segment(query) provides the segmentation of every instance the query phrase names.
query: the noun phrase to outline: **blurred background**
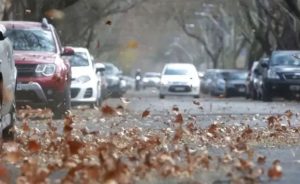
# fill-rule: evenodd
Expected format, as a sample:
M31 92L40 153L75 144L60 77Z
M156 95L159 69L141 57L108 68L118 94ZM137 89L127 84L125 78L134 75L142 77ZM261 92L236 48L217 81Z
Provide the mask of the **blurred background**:
M240 68L247 69L256 60L271 53L275 49L282 49L297 50L300 46L299 40L300 32L300 13L299 9L300 5L297 0L278 0L274 1L256 0L159 0L0 0L0 20L24 20L39 21L46 16L56 27L61 37L63 45L67 45L87 47L98 62L110 62L117 65L127 74L131 75L138 67L143 71L161 71L162 66L168 62L186 62L193 63L199 71L209 68Z

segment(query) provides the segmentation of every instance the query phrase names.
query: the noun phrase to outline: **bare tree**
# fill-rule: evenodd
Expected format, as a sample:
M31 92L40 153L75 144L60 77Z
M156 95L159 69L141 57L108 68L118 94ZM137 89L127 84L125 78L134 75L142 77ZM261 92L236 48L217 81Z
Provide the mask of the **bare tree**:
M10 17L15 20L23 20L40 21L42 17L46 17L50 19L50 21L56 25L62 37L63 44L79 44L84 46L89 47L93 37L95 25L101 21L105 18L111 15L119 13L123 13L129 10L134 7L139 3L143 2L145 0L125 0L127 1L121 0L65 0L14 0L11 5L4 10L11 16L6 16L6 20ZM61 16L57 16L58 13ZM81 43L76 43L79 41Z

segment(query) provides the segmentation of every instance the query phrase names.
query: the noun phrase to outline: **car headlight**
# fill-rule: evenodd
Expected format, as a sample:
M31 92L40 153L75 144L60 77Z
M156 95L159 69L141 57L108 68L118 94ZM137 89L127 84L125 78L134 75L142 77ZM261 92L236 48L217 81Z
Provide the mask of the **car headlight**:
M279 75L275 72L277 71L272 70L268 70L267 74L268 78L273 79L280 79Z
M91 80L92 79L88 76L81 76L79 77L75 80L79 83L85 83Z
M217 82L217 86L218 85L222 86L225 85L225 81L223 80L218 80Z
M166 80L161 80L161 85L168 85L168 81Z
M54 75L54 74L56 70L56 65L54 64L38 64L35 71L37 75L38 74L39 75L50 76Z

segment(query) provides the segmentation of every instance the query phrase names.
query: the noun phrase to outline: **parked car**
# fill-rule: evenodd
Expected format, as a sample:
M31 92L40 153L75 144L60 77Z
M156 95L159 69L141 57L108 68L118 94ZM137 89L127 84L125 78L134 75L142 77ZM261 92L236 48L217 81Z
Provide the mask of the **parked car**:
M246 85L247 71L237 70L218 70L214 75L212 79L211 90L210 92L212 96L219 96L221 95L225 97L238 96L244 96L246 91Z
M105 96L108 97L121 97L126 91L126 82L122 77L122 71L112 63L103 63L105 66L104 76L107 82L107 89L105 93Z
M11 21L1 22L7 27L6 36L13 42L14 56L18 73L16 89L16 101L18 105L28 105L34 107L49 107L53 110L55 117L61 117L70 107L70 101L71 97L70 93L71 75L71 68L68 60L62 58L65 56L71 55L74 53L72 49L62 47L57 33L54 27L45 20L44 18L42 22Z
M123 74L122 79L125 80L126 84L126 91L131 90L135 88L135 79L133 77L124 75Z
M93 61L88 49L79 47L73 47L74 55L69 59L71 66L72 72L71 95L71 101L72 105L84 104L88 104L92 107L101 105L101 79L97 76Z
M95 71L97 76L101 82L101 96L102 102L105 98L105 93L107 89L108 84L107 83L105 76L104 78L105 65L102 63L95 63Z
M142 78L142 84L144 89L146 89L148 87L154 87L158 88L159 87L160 79L160 73L152 72L148 72L144 73L144 74Z
M201 79L200 84L201 82L200 87L200 89L202 93L206 94L210 93L212 78L214 75L214 73L218 70L216 69L210 69L206 70L206 71Z
M17 72L13 58L13 50L12 45L8 38L5 37L6 29L4 26L0 24L0 61L1 59L0 66L0 95L1 111L0 109L1 119L0 134L3 140L10 140L14 138L14 133L10 129L14 126L15 120L15 94L16 80Z
M294 96L300 95L300 51L273 51L269 60L262 62L261 66L264 68L263 71L261 83L261 97L263 101L272 101L273 97L277 96L284 97L289 99Z
M170 63L165 65L162 71L159 92L159 96L161 99L168 95L183 95L192 96L196 98L200 98L200 80L196 68L193 64L185 63Z

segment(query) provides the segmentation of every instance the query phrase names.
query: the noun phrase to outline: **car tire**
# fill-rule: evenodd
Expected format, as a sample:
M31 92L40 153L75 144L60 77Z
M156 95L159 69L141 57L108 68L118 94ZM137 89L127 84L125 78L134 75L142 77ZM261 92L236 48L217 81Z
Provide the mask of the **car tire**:
M60 95L59 99L55 104L53 108L52 106L52 110L54 114L54 119L59 119L63 118L63 117L67 111L71 109L71 98L70 87L67 87L62 95Z
M258 98L258 94L255 89L252 89L250 92L250 98L253 100L257 100Z
M2 133L2 137L3 141L7 142L8 141L13 141L14 139L14 134L15 134L13 130L12 130L14 126L16 119L16 114L15 116L16 110L15 103L14 103L11 109L10 114L10 121L11 121L9 126L8 126L4 129L3 129Z
M262 101L267 102L273 101L272 100L272 98L270 90L265 86L263 86L262 91Z
M200 95L194 95L193 97L197 99L200 98Z
M159 97L160 99L164 99L165 97L165 95L160 94Z

